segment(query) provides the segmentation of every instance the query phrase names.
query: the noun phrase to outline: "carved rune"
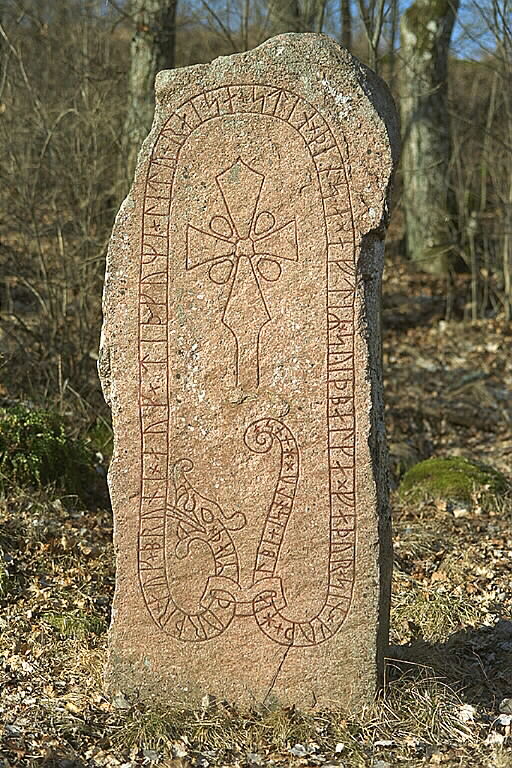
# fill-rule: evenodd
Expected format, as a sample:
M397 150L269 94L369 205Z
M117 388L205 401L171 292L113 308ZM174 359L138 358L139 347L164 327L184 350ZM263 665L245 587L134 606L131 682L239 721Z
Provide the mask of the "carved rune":
M187 271L207 264L209 278L218 285L229 285L229 290L221 321L232 332L236 345L235 364L237 384L247 389L259 386L259 342L262 329L271 319L262 288L262 281L274 282L280 278L282 269L280 260L299 261L295 218L279 224L271 212L260 208L260 198L265 179L264 175L254 170L238 158L232 165L216 176L216 181L221 193L225 210L212 216L205 230L188 224L186 267Z

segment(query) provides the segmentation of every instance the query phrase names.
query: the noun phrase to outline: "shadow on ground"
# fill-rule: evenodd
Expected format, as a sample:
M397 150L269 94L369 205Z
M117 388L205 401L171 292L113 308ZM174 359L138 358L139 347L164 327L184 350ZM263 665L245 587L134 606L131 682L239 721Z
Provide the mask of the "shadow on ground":
M512 621L500 619L495 626L461 630L453 634L443 643L429 643L419 638L406 645L391 646L389 650L388 676L391 681L413 665L430 668L435 675L459 692L464 702L477 706L497 710L501 701L512 696Z

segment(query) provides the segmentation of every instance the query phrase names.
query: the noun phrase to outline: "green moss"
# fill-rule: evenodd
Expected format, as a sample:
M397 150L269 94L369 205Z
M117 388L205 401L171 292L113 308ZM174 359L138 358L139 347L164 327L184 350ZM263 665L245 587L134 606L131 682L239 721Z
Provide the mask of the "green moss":
M42 615L43 621L59 632L62 636L82 639L91 634L102 634L106 629L104 621L99 617L77 612L63 613L49 612Z
M25 487L39 487L53 484L61 490L72 493L78 493L94 479L94 453L83 441L71 438L67 433L62 419L53 413L20 405L0 408L0 489L16 486Z
M400 497L416 500L427 498L442 499L470 503L476 495L481 499L489 501L506 492L508 487L507 479L499 472L493 468L481 463L460 457L449 457L445 458L430 458L417 464L407 471L402 480L399 489Z

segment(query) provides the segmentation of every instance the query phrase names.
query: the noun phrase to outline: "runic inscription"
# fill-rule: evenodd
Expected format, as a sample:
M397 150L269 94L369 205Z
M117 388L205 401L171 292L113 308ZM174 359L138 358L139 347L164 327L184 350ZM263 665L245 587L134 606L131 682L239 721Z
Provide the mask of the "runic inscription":
M147 609L158 628L180 641L205 642L225 632L233 622L254 620L261 633L279 645L294 647L317 645L335 636L347 616L353 597L356 518L355 511L354 303L355 279L353 219L344 165L345 148L339 145L328 125L315 108L291 92L269 85L224 86L192 97L168 118L155 145L147 174L140 282L140 397L143 449L143 489L140 517L139 550L139 577ZM279 570L281 552L291 515L300 515L295 499L300 483L300 445L287 423L263 415L245 428L245 450L265 454L278 445L280 458L273 477L262 478L270 489L251 579L242 583L237 537L250 523L242 514L229 517L215 500L202 495L194 480L194 466L201 457L183 457L169 463L169 374L166 362L169 240L168 231L172 186L181 151L201 125L236 114L254 114L285 122L301 136L312 160L321 197L325 246L325 394L327 409L325 428L325 519L330 533L322 600L316 615L304 621L293 620ZM208 210L201 225L187 223L185 271L206 270L211 283L229 288L219 321L232 333L235 347L235 381L246 389L260 385L260 346L262 330L272 320L265 294L265 283L278 281L286 265L301 262L296 218L283 219L261 204L266 176L238 157L234 163L220 169L215 178L223 206ZM208 548L211 569L205 580L203 593L195 609L186 611L178 605L169 582L170 562L187 560L196 541ZM167 552L165 530L174 520L175 552ZM310 172L305 186L314 183Z
M112 418L115 439L109 479L115 523L116 583L105 678L109 693L153 706L197 707L206 694L241 707L265 706L356 710L372 702L381 679L387 643L391 558L379 327L379 308L385 223L397 132L391 98L382 82L326 35L285 33L267 41L256 49L189 68L160 72L156 79L154 126L142 146L132 187L118 214L108 250L99 370Z
M219 285L229 284L229 291L222 315L222 323L232 332L235 342L235 376L237 385L247 388L258 387L260 378L259 359L260 336L264 326L272 320L261 283L279 281L282 269L280 260L298 261L297 233L295 219L279 223L271 212L261 208L259 203L265 177L238 158L236 162L216 176L216 182L221 192L225 209L211 216L204 229L189 225L187 229L187 270L202 266L207 267L210 280Z

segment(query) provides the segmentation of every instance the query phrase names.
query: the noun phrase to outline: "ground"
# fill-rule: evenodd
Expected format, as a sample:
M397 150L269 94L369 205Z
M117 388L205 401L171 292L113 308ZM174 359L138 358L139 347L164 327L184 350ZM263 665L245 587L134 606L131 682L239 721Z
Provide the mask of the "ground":
M383 768L430 765L507 768L512 765L512 588L510 572L512 502L508 490L490 495L477 487L466 502L454 501L442 493L412 499L400 491L399 479L408 468L428 457L460 456L486 463L510 477L512 445L512 374L509 357L512 332L499 313L473 324L465 317L462 276L450 290L453 299L447 309L446 285L432 277L413 272L395 256L389 257L384 283L383 312L386 413L392 462L395 553L391 643L386 671L386 689L367 710L356 717L337 712L302 713L298 710L239 713L225 703L205 699L201 710L152 712L122 698L110 703L102 692L102 673L113 584L112 519L102 491L104 466L98 463L98 497L87 502L49 487L33 491L19 485L3 492L0 509L0 768L38 766L66 768L155 765L176 768L219 766L331 766Z

